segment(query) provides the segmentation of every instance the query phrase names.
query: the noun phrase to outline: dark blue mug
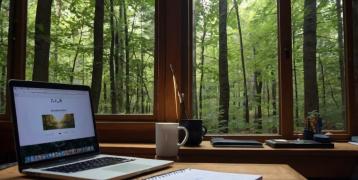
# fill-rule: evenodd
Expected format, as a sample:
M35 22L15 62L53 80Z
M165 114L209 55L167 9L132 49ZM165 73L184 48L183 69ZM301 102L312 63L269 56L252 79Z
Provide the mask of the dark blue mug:
M187 142L186 141L185 146L199 146L201 143L205 134L207 133L207 130L205 126L203 126L203 121L200 119L183 119L179 121L179 125L185 127L188 131L189 134ZM179 132L179 140L183 139L184 135L182 132Z

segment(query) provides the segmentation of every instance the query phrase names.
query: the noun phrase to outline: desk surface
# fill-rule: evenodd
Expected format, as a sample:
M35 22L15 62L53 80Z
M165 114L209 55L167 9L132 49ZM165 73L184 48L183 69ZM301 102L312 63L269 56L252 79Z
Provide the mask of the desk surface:
M169 168L149 174L143 175L137 179L141 179L155 175L157 175L179 169L187 168L191 168L216 171L225 172L241 173L262 175L264 180L268 180L272 179L277 180L281 179L290 180L301 180L305 178L289 166L282 164L238 164L216 163L176 163ZM26 176L19 173L16 166L6 169L0 171L0 175L1 179L31 179L31 177Z
M176 160L177 162L208 163L248 163L271 164L287 164L306 177L327 179L332 178L350 178L358 162L358 146L341 142L335 142L335 149L305 148L273 148L266 145L262 148L218 148L212 147L209 141L203 141L200 147L180 147L179 154L180 158ZM154 158L155 154L155 144L123 143L101 143L100 145L102 154L115 154L125 156L136 156L141 157Z

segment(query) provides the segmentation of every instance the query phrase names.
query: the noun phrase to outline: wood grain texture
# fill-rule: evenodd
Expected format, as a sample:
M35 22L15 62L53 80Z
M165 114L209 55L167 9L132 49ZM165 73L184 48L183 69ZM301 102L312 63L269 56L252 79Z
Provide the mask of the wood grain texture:
M291 31L291 17L286 14L291 14L291 10L290 1L284 0L278 0L278 36L278 52L279 58L278 62L279 94L279 107L280 121L279 130L285 139L291 139L293 134L293 95L292 72L292 54Z
M174 165L166 169L152 173L148 173L138 177L133 178L136 179L144 179L150 177L154 175L158 175L180 169L191 168L224 172L238 173L255 174L262 175L264 180L301 180L305 179L305 178L289 166L282 164L229 164L207 163L175 163ZM20 174L17 169L17 166L0 171L0 177L6 179L39 179L37 178L33 178Z
M315 178L350 178L358 161L358 146L353 145L346 143L335 143L335 149L275 149L265 145L264 148L213 148L208 141L204 141L200 147L181 147L179 151L179 155L176 161L181 162L194 162L217 163L262 163L266 164L277 163L283 163L289 165L306 177ZM99 145L103 153L151 158L155 157L155 144L114 144L104 143Z

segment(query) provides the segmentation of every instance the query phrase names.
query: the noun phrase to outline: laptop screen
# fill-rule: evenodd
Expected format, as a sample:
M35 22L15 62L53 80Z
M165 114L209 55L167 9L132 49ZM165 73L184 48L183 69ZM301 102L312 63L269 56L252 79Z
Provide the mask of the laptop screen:
M14 102L17 121L18 135L20 150L20 155L19 159L25 164L49 160L87 153L95 152L97 147L96 143L95 130L91 105L89 90L56 89L25 87L15 87L13 89Z

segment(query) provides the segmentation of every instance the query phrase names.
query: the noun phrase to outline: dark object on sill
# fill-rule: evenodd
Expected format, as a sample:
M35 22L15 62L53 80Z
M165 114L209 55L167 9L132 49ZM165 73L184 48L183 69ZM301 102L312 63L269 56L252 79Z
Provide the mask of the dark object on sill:
M331 143L331 138L329 136L321 134L314 134L313 136L313 140L318 142L325 143Z
M334 148L334 144L332 143L323 143L311 140L294 140L276 139L270 139L272 140L267 140L265 141L268 146L275 148Z
M232 139L218 138L212 138L211 141L212 146L217 147L232 147L249 148L263 148L263 147L262 143L255 140L236 140Z
M306 140L313 140L313 138L314 132L310 130L307 128L305 128L303 134L303 139Z
M205 134L207 133L207 128L203 125L203 121L200 119L182 119L179 121L179 125L185 127L188 131L189 133L187 143L186 141L185 146L192 146L190 147L200 146L201 143ZM183 140L185 135L183 131L179 131L179 140L181 141Z

